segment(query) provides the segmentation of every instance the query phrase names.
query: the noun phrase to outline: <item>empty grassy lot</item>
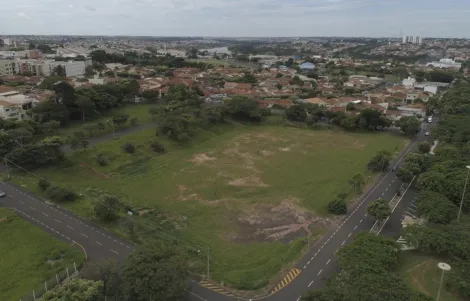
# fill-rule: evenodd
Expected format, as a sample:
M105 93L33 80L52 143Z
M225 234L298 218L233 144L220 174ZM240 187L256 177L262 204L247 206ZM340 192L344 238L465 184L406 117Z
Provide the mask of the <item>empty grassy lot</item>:
M0 208L0 272L0 300L20 300L25 294L32 293L33 290L44 286L44 282L54 278L56 273L63 273L66 267L72 267L74 262L79 266L84 260L84 256L82 252L57 239L48 233L24 220L8 209Z
M403 255L402 272L406 280L412 288L433 298L436 298L440 281L441 273L437 265L440 261L436 258L422 254L413 252L405 252ZM464 300L446 291L445 286L443 284L441 293L440 300L453 301L462 301Z
M193 251L195 269L204 274L207 247L211 257L211 278L242 289L257 288L268 284L272 276L287 266L298 257L304 247L307 233L314 239L321 235L335 218L327 214L326 205L340 191L349 189L348 180L358 171L370 176L365 167L369 160L378 150L385 149L398 153L408 141L402 137L383 133L348 133L329 131L316 131L276 126L258 126L226 125L199 132L194 141L185 146L177 145L155 135L155 130L147 130L115 140L105 142L95 147L72 154L72 163L62 167L41 170L36 173L54 182L85 195L88 187L97 188L119 196L137 212L141 212L143 216L133 218L152 231L146 234L154 237L171 236ZM89 200L83 199L65 206L87 217L89 210ZM148 142L157 139L163 143L168 151L165 155L157 156L149 150ZM14 180L37 192L37 178L19 174ZM133 142L138 148L133 155L121 152L121 145L125 142ZM105 153L110 160L109 166L101 167L95 161L99 153ZM108 226L124 235L129 235L122 223Z

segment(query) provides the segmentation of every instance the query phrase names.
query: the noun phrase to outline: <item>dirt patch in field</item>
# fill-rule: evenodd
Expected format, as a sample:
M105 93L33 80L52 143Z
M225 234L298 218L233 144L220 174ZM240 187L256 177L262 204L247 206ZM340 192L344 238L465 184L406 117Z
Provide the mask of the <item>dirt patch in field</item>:
M262 179L256 176L253 175L248 177L235 179L228 182L230 186L231 185L233 186L248 187L268 187L268 185L262 181Z
M432 262L431 260L427 260L413 267L406 271L406 272L411 274L413 286L419 291L429 296L431 296L431 294L423 284L425 282L424 278L424 274L420 271L425 271Z
M275 153L271 151L261 150L260 153L264 156L270 156L274 154Z
M104 179L109 179L109 176L105 174L98 171L94 168L88 164L85 163L81 163L80 166L87 170L90 174L97 176Z
M244 206L237 216L236 221L239 227L239 231L235 234L231 233L224 237L237 242L248 243L246 242L279 241L285 243L289 243L298 238L303 236L312 234L312 232L318 233L326 229L331 222L329 219L319 217L314 215L299 205L299 200L292 198L282 200L278 205L261 204L256 204L249 206Z
M286 147L282 148L279 148L280 151L287 152L291 151L291 147Z
M208 161L213 161L217 158L209 156L207 153L202 153L200 154L194 155L190 161L197 165L199 165Z

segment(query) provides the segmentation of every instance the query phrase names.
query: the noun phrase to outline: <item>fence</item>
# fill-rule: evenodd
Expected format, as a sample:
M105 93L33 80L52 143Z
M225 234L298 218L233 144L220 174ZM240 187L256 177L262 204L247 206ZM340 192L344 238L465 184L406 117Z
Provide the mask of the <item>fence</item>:
M67 282L70 279L78 275L80 266L76 266L75 261L73 266L67 267L62 271L58 273L54 277L43 283L31 292L24 295L19 301L34 301L39 299L46 292L56 287L57 286Z

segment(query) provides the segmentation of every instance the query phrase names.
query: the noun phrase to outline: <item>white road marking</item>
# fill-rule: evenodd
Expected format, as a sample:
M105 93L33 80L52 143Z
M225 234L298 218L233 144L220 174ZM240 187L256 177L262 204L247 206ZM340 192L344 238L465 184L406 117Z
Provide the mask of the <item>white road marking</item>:
M70 226L68 224L67 227L71 229L72 230L74 229Z
M37 210L33 207L29 206L31 209L36 211Z
M349 233L348 237L350 237L352 234L353 233Z
M96 243L97 243L102 246L104 245L99 242L97 240Z
M344 240L341 244L342 247L345 243L345 242Z
M357 224L354 228L355 231L357 228Z
M313 258L315 257L311 257L311 260L315 259Z
M306 265L304 265L303 268L304 270L306 267Z
M296 301L298 301L302 298L300 296Z
M109 250L118 255L120 254L112 249Z
M358 222L361 223L362 223L363 219L362 219Z
M320 275L322 271L322 269L316 274L319 275Z
M309 287L313 284L313 280L309 283L308 287ZM297 300L299 300L298 298Z
M19 200L20 203L25 204L24 202L20 201Z
M54 219L56 222L60 223L62 222L56 219Z
M326 263L327 266L330 262L332 260L330 259L329 259Z
M81 234L81 235L87 238L88 238L88 236L82 233Z
M46 216L47 217L49 216L47 214L42 212L42 214Z
M308 261L307 265L311 263L311 261Z

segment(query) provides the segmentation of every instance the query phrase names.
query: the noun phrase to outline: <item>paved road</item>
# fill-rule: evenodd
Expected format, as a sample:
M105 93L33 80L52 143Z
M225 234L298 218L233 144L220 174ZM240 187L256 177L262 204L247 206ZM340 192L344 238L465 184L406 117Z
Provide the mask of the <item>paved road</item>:
M119 137L138 132L145 129L153 128L157 129L156 128L157 123L153 122L152 123L148 123L139 125L132 127L117 130L113 135L113 133L107 134L100 136L92 137L88 138L89 146L93 146L106 141L114 139L118 139ZM69 145L65 145L61 148L64 152L65 153L71 153L75 151L76 150L72 149Z
M6 192L7 196L0 198L0 206L16 209L19 215L34 224L39 226L48 232L65 241L71 244L76 244L85 249L88 259L96 261L101 261L109 259L115 259L121 263L134 249L132 245L112 234L98 227L93 226L90 222L82 219L61 208L51 205L14 185L10 183L1 182L0 187L2 191Z
M367 206L370 202L380 197L391 200L402 183L396 177L395 172L388 172L380 177L375 185L366 192L365 196L351 211L338 228L332 230L322 239L313 246L307 254L299 262L296 267L303 271L288 285L275 294L263 298L272 301L298 301L301 295L312 289L323 287L327 278L337 272L338 268L335 262L335 254L338 249L352 241L355 236L361 231L369 231L376 221L366 214ZM132 245L98 227L92 226L90 222L77 217L65 210L46 203L12 184L1 182L0 189L7 193L6 197L0 199L0 205L16 209L21 217L38 225L55 236L72 244L77 244L85 250L89 259L96 261L115 259L121 262L134 250ZM200 286L197 282L192 281L190 299L196 301L233 301L234 298L219 294ZM395 235L401 228L400 218L403 213L397 213L407 207L406 202L409 198L405 193L403 206L399 204L397 208L397 212L383 228L384 233L388 235ZM423 132L418 135L417 139L404 150L394 164L400 164L405 154L416 149L417 142L427 139ZM398 215L398 220L394 217Z

